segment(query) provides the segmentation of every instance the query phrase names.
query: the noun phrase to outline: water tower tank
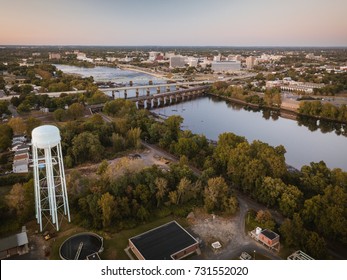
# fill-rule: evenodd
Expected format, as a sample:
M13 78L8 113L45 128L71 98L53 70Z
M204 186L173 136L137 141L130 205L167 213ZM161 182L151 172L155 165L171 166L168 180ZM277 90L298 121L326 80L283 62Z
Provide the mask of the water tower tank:
M59 142L60 144L61 139L59 130L56 126L50 125L44 125L34 129L32 132L32 144L36 146L36 147L40 149L44 149L50 147L54 147L58 145Z
M67 193L65 175L61 145L61 139L59 130L57 127L50 125L44 125L34 129L32 132L32 146L33 162L34 180L35 202L36 217L41 232L46 225L51 224L58 230L62 219L59 219L60 216L67 216L68 221L70 222L70 216Z

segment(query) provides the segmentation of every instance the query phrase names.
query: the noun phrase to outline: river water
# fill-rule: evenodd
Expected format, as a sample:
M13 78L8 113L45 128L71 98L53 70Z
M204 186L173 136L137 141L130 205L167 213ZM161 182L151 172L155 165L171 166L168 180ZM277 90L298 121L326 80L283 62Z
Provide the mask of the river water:
M283 145L287 151L286 155L286 162L291 165L299 169L304 165L308 165L311 162L318 162L322 160L326 163L329 168L340 168L347 171L347 137L338 134L333 131L323 133L320 129L310 129L304 125L300 125L297 121L275 116L270 117L263 112L256 112L247 110L242 107L220 99L212 97L202 97L174 105L152 110L154 112L163 116L180 115L184 118L183 129L189 129L195 133L207 135L205 136L212 140L217 140L220 133L227 132L232 132L238 135L243 136L249 141L258 140L268 143L273 146ZM131 80L136 84L148 84L148 80L153 80L153 83L163 83L164 81L146 74L106 67L86 68L67 66L57 67L67 73L76 73L86 77L93 76L96 81L112 81L126 83Z

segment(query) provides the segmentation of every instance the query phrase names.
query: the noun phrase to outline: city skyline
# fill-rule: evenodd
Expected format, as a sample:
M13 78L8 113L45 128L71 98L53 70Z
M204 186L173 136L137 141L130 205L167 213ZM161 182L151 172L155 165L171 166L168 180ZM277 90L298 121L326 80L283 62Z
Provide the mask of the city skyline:
M347 20L344 15L347 8L347 2L343 0L302 0L284 1L266 0L262 1L250 0L220 0L216 1L202 0L175 0L169 1L149 0L145 1L135 0L102 0L48 1L34 0L30 1L18 0L0 0L1 7L4 12L0 20L1 26L5 27L0 30L0 45L74 45L163 46L292 46L347 47Z

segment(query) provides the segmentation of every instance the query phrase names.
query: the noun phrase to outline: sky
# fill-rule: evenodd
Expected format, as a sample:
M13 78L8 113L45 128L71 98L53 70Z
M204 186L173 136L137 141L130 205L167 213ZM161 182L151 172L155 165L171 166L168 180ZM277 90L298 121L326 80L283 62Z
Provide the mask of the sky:
M347 0L341 0L0 0L0 45L76 45L143 46L147 45L154 46L324 46L347 46Z

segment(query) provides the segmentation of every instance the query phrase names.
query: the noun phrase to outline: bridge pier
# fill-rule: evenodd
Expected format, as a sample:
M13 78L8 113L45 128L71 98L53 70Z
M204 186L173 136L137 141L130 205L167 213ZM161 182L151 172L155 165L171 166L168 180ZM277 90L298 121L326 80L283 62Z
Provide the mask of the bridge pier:
M124 99L127 99L127 90L125 88L124 93Z
M146 93L147 96L150 96L150 90L151 89L147 88Z
M157 94L161 93L160 92L160 86L158 86L157 89Z

